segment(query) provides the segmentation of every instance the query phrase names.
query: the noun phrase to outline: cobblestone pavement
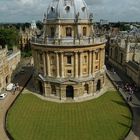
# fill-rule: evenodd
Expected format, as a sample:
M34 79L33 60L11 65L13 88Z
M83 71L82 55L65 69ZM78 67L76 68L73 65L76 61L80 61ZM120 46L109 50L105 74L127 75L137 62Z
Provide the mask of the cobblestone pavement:
M31 67L24 67L25 71L26 72L22 73L16 74L18 75L14 78L13 83L19 83L20 89L13 94L12 92L7 92L7 96L4 100L0 100L0 140L9 140L8 136L7 136L4 127L5 129L5 116L7 111L10 106L14 101L16 98L21 92L24 88L27 82L30 78L33 72L33 68Z
M134 93L132 102L127 102L126 97L127 99L128 93L126 92L121 88L119 88L119 90L122 95L131 108L133 115L133 121L132 128L129 133L127 137L126 136L125 140L140 140L140 101L137 97L137 96L135 95L139 93ZM116 87L118 87L117 82L121 81L121 82L127 82L125 81L124 80L123 78L123 81L122 81L121 77L122 79L122 76L119 76L115 71L115 73L108 70L107 69L107 73L110 78Z

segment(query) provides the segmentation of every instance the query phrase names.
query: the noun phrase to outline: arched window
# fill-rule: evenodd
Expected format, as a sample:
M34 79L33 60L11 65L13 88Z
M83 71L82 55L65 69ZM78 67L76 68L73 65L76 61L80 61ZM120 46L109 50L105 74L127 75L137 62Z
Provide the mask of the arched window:
M84 63L87 63L87 56L84 56Z
M70 6L66 6L65 10L67 11L65 12L69 12L70 10Z
M51 11L54 12L55 10L55 8L53 7L51 7Z
M95 54L96 60L98 60L99 53L97 51Z
M66 37L71 37L72 35L72 28L70 27L66 27Z
M72 64L72 60L71 56L67 56L67 64Z
M51 56L51 58L50 63L53 64L54 64L55 60L54 61L54 56Z
M54 37L55 33L54 27L52 27L50 28L51 32L51 37Z
M86 36L87 32L87 28L85 27L83 27L83 36Z

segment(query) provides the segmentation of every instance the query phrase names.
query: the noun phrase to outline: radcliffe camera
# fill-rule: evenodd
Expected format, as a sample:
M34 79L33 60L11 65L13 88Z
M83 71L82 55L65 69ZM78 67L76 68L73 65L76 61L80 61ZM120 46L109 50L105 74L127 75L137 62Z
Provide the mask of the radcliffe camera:
M0 117L0 140L136 140L140 139L140 127L139 123L140 113L139 114L140 106L140 27L139 4L129 0L118 1L100 0L47 0L15 0L13 1L0 1L1 8L0 9Z

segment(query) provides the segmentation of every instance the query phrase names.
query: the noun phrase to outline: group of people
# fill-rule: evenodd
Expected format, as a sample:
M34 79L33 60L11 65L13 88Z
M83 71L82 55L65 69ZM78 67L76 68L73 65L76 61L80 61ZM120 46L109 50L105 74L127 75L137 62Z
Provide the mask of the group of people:
M135 83L128 83L124 84L123 88L125 92L127 92L131 94L132 94L137 91L137 87Z
M18 83L14 84L12 89L13 93L14 94L16 94L14 93L20 89L20 88Z
M125 83L123 86L124 91L128 93L127 97L126 98L128 102L132 102L134 92L138 91L137 90L137 87L135 83Z

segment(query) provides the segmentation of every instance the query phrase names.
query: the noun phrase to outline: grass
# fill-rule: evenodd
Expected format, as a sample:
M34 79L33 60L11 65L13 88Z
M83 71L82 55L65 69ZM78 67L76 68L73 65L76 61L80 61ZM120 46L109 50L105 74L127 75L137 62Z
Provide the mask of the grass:
M15 140L119 140L123 139L128 132L131 126L132 120L131 111L130 113L129 109L118 92L112 91L114 92L108 92L101 97L97 99L80 103L75 103L67 104L69 103L62 104L45 101L43 101L31 94L22 94L15 103L8 113L7 119L6 126L8 130Z

